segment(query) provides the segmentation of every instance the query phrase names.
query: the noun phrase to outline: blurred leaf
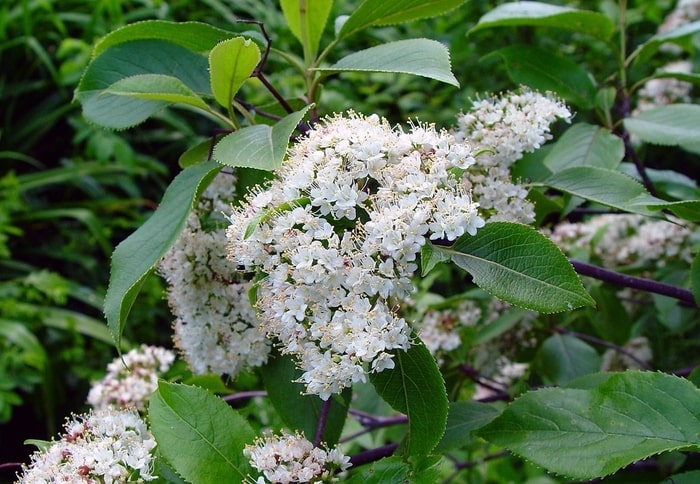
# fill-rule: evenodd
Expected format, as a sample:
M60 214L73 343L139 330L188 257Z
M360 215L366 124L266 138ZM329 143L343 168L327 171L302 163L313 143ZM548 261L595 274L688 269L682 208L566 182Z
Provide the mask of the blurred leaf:
M507 26L529 26L559 28L587 34L602 40L606 40L610 38L615 30L615 26L613 22L608 16L595 12L531 1L522 1L502 4L490 10L480 18L475 27L470 30L470 34L479 30L496 27Z
M452 73L449 52L445 46L439 42L428 39L409 39L387 43L349 54L330 67L319 68L315 70L326 72L378 72L412 74L437 80L458 87L459 83Z
M231 109L232 102L236 94L243 84L250 76L260 61L260 51L257 45L250 40L242 37L238 37L219 42L211 51L209 55L209 65L211 89L215 99L220 105L227 109Z
M484 403L473 401L466 401L462 402L450 402L447 423L445 434L433 452L438 454L462 447L471 442L474 438L473 431L485 425L495 418L500 412L492 406Z
M366 0L354 10L352 14L344 23L337 36L340 39L373 25L392 25L442 15L454 9L466 1L464 0Z
M251 471L250 464L243 454L244 445L253 443L255 435L247 421L232 409L221 399L200 388L179 384L168 383L160 380L157 391L151 396L149 407L149 421L152 432L158 444L159 453L178 474L190 482L221 482L242 483Z
M0 339L10 343L16 347L11 350L20 353L24 364L38 370L43 370L48 359L43 346L34 333L29 330L26 325L19 321L0 319ZM9 348L3 344L2 346L4 351L9 351L12 346Z
M280 167L286 154L290 138L297 126L302 120L311 105L301 110L290 114L272 126L264 125L256 125L245 127L225 136L214 147L214 159L221 163L229 166L254 168L262 170L274 170Z
M645 142L661 145L673 145L680 146L697 142L700 137L700 106L687 104L674 104L657 107L643 111L624 120L625 129Z
M347 480L347 484L373 484L396 483L406 483L410 482L410 468L404 460L404 459L398 456L391 456L374 462L367 466L362 466L352 472Z
M422 342L415 342L408 351L396 350L392 351L395 367L376 373L370 373L370 381L382 398L394 409L405 414L408 418L408 431L405 441L405 452L406 456L425 455L430 453L443 436L446 426L448 402L443 378L433 357Z
M601 358L594 348L577 338L566 334L554 334L543 342L533 362L534 369L548 383L559 385L564 385L577 378L600 370Z
M284 422L289 428L301 430L309 441L314 441L324 401L316 395L304 395L304 384L295 381L300 377L302 372L297 369L293 359L289 356L278 355L261 368L263 380L269 399ZM332 395L326 423L321 440L330 446L334 446L340 438L347 414L352 394L351 388L347 388L339 395Z
M176 44L190 51L202 54L207 52L223 40L235 37L241 34L220 29L208 24L197 22L176 22L161 20L147 20L126 25L111 32L96 43L92 55L94 59L111 47L119 44L136 40L160 40Z
M125 326L128 314L147 276L178 237L195 202L201 192L222 167L214 162L206 162L187 168L177 175L166 191L158 208L152 216L132 234L118 245L112 256L109 286L106 293L104 311L113 337L119 347L123 330Z
M545 186L591 201L620 210L648 216L659 216L658 212L666 209L678 216L693 221L700 220L700 200L691 200L675 202L667 202L649 194L641 184L627 175L616 171L595 167L572 167L553 174L547 179L542 182L536 182L535 185Z
M596 284L589 290L596 302L596 308L587 308L588 319L592 327L595 328L597 334L606 341L619 345L623 345L630 339L632 326L633 322L618 295L619 287L602 284Z
M540 91L552 91L567 101L584 109L592 109L596 94L596 86L590 74L578 64L568 59L558 56L550 51L538 47L522 45L513 45L498 50L490 54L488 57L498 55L503 58L510 77L513 82L527 86Z
M75 92L76 97L83 105L83 114L92 122L109 129L125 129L139 124L158 111L168 105L169 101L130 98L105 92L112 84L134 75L155 74L177 78L194 93L210 96L209 76L205 57L172 43L159 40L137 40L116 45L105 51L88 65Z
M690 287L696 304L700 307L700 252L695 255L695 256L691 265L690 274Z
M447 253L456 265L470 273L478 286L495 296L518 306L545 313L560 312L595 303L585 291L577 275L568 261L559 248L543 235L532 228L524 225L506 222L491 222L478 230L475 236L465 235L461 237L450 247L435 246L434 251Z
M611 375L600 385L591 389L549 388L527 393L511 403L501 415L478 431L478 435L496 445L502 446L550 471L579 480L595 479L612 473L631 463L662 452L685 449L700 450L700 390L687 380L666 374L649 372L628 371Z
M576 166L594 166L611 169L616 169L624 157L624 143L620 138L605 128L585 123L577 123L569 128L556 142L544 160L544 164L553 172Z
M687 48L686 43L690 42L695 35L700 32L700 21L695 21L678 27L669 31L657 34L642 44L629 56L628 61L632 58L635 63L643 63L656 53L663 44L668 43L673 43Z
M280 4L286 20L292 32L297 39L304 47L305 53L307 50L307 45L310 58L315 58L319 48L319 44L329 16L333 4L332 0L306 0L303 4L303 13L302 10L302 3L298 0L281 0ZM303 26L302 23L302 14L303 16Z

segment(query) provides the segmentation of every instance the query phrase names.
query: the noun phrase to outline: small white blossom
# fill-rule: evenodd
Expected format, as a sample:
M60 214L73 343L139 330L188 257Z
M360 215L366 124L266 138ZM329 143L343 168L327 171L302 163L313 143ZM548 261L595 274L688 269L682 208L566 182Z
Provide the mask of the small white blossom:
M428 239L454 240L466 233L473 235L484 223L461 178L475 162L468 145L431 126L412 124L408 130L394 128L377 116L365 117L352 113L327 119L290 149L289 157L266 188L256 189L230 217L228 255L234 264L261 276L256 288L257 307L263 330L280 343L281 352L294 355L303 371L301 379L308 393L320 395L324 400L356 382L365 381L367 372L377 372L394 366L390 351L409 349L410 325L393 310L398 301L414 290L411 278L417 268L417 256Z
M462 342L460 330L465 327L474 327L481 320L482 312L478 305L472 300L465 300L456 306L446 309L429 309L421 318L417 325L418 335L431 353L434 355L440 352L452 351L460 346Z
M226 243L224 211L228 211L234 193L232 176L227 173L219 173L204 192L197 205L188 218L185 228L158 266L159 273L168 281L168 301L172 312L176 318L174 322L174 343L195 374L214 373L235 377L243 368L259 366L265 363L271 347L259 327L259 320L249 301L250 282L242 278L235 265L226 259Z
M544 95L522 87L519 92L507 92L495 97L473 101L470 111L457 117L458 125L453 135L459 140L467 140L477 147L487 150L475 157L474 164L465 177L466 187L478 202L481 211L489 221L512 221L531 224L535 219L534 206L526 198L528 191L512 179L510 167L526 153L535 151L551 138L550 125L559 119L569 122L572 114L564 104L549 93Z
M327 450L320 447L315 447L299 433L293 435L283 431L281 436L268 435L264 438L258 438L254 445L247 445L243 453L249 459L252 466L264 475L268 482L284 484L302 482L329 482L333 480L333 476L336 471L344 471L351 466L349 457L344 455L338 448Z
M22 473L18 478L18 484L43 484L51 482L68 482L72 483L97 482L108 484L151 481L157 477L152 475L153 461L153 451L156 445L145 424L134 410L103 408L74 418L65 425L66 433L57 441L52 441L46 450L34 452L30 465L23 466Z
M96 409L101 409L112 406L133 408L143 414L146 410L150 396L157 388L158 378L164 373L168 371L175 358L175 354L171 351L164 348L144 345L130 351L119 358L114 359L107 367L107 373L103 379L93 384L86 401Z

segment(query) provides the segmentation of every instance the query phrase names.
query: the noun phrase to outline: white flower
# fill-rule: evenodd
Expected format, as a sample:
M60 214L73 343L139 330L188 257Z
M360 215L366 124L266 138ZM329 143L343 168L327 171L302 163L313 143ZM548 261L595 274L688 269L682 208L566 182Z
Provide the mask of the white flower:
M486 151L475 157L474 163L465 176L466 189L471 190L471 196L476 200L485 219L492 221L512 221L530 224L535 220L534 208L531 202L526 199L527 191L511 178L510 167L526 153L538 149L551 138L550 125L558 119L569 122L572 116L565 104L548 93L544 95L522 87L519 92L507 92L495 97L474 101L470 111L457 117L458 126L453 135L459 140L467 140Z
M343 471L351 466L349 457L345 456L338 448L327 450L319 447L315 447L299 433L292 435L283 430L281 436L268 435L263 438L257 439L254 445L248 445L243 452L255 469L262 473L269 482L285 484L295 482L318 482L325 481L331 478L336 470Z
M224 211L229 209L229 201L234 197L233 178L229 173L220 173L206 189L192 213L188 217L186 227L158 266L159 273L168 281L168 301L172 312L176 318L174 322L174 342L194 373L198 374L211 373L235 377L243 368L259 366L266 362L271 347L259 325L259 321L249 301L250 282L244 279L235 266L226 257L226 243Z
M148 401L151 395L157 388L158 378L169 369L175 358L175 354L171 351L164 348L144 345L130 351L119 358L114 359L107 367L107 373L103 379L94 383L87 397L87 402L98 410L111 406L122 407L131 407L142 413L146 411Z
M280 343L281 352L294 355L304 373L300 380L306 384L306 391L326 398L365 378L366 373L393 367L390 351L409 349L410 326L390 308L414 289L410 279L417 268L416 259L427 239L443 238L451 241L466 233L473 234L484 224L460 177L475 163L468 145L457 141L448 132L439 132L432 126L414 124L407 130L395 129L376 116L365 117L352 113L327 119L291 148L289 157L277 173L277 178L261 189L255 191L230 216L228 255L233 264L260 275L255 294L263 331Z
M157 477L151 474L153 465L153 450L157 444L135 410L104 408L83 415L77 416L65 425L66 433L57 441L52 441L47 450L34 452L30 465L24 466L17 482L21 484L41 484L51 482L99 482L110 483L140 482L153 480Z

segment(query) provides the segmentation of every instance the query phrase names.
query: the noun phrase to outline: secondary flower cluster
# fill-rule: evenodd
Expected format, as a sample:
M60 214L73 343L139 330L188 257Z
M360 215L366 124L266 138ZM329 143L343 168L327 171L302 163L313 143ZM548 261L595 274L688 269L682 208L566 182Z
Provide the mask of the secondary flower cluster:
M281 436L268 435L263 439L257 439L254 445L247 445L243 453L250 461L252 466L263 474L269 482L285 484L296 482L329 482L336 471L343 471L350 467L349 457L345 456L338 448L327 450L320 447L316 447L302 435L298 433L292 435L283 431Z
M297 357L307 392L325 399L358 381L365 381L367 371L381 371L394 366L390 350L409 348L410 326L392 310L392 298L403 298L413 290L411 278L417 267L415 259L428 238L454 240L465 233L474 234L484 223L462 182L462 174L475 162L468 145L456 142L451 134L436 131L432 126L414 125L407 131L393 128L383 119L352 114L327 118L291 149L288 159L268 186L251 193L246 200L230 217L228 255L241 269L258 273L257 304L264 331L280 343L281 351Z
M431 309L425 312L416 324L418 335L433 356L440 352L452 351L460 346L462 342L461 330L466 327L475 327L480 320L482 315L481 309L474 300L465 300L454 307L443 309Z
M22 475L18 477L18 484L40 484L52 482L98 482L108 484L117 483L150 481L156 478L152 475L153 453L156 443L148 431L145 424L134 410L105 408L75 417L65 425L65 433L59 441L54 441L43 451L33 453L31 465L23 467Z
M226 374L233 377L244 368L259 366L266 363L270 348L263 332L258 329L259 322L248 298L250 283L243 279L231 262L226 259L226 241L224 212L230 210L230 204L234 197L234 179L230 173L220 173L211 182L188 217L184 230L159 265L159 272L168 281L168 301L172 312L176 318L174 322L174 342L194 373Z
M691 246L693 239L693 232L682 225L634 214L611 214L592 217L584 222L559 224L552 231L551 238L569 255L586 259L590 257L600 260L603 266L611 268L628 265L659 267L672 260L692 261Z
M144 345L130 351L119 358L114 359L107 367L107 373L103 379L94 383L87 397L87 402L97 409L103 409L111 406L133 408L142 414L146 411L149 398L157 388L158 378L169 369L175 358L175 354L167 349L151 346Z
M526 153L535 151L552 138L549 126L558 119L569 122L572 115L567 107L550 93L542 94L524 87L517 91L504 93L498 96L474 101L470 111L459 116L457 129L454 134L458 140L469 140L474 146L491 150L478 155L466 181L486 220L516 221L528 224L534 222L534 205L526 199L528 191L512 179L510 167Z

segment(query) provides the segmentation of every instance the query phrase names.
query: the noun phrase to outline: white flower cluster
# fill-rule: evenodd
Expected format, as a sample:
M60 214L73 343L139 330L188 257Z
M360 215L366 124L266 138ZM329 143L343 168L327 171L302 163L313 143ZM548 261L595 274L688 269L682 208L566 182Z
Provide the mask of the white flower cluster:
M654 107L678 103L687 103L691 102L690 94L693 87L691 83L673 78L658 78L647 81L639 91L636 112L640 112ZM659 71L665 72L680 73L691 73L693 67L691 62L687 61L675 61L667 65Z
M612 268L624 265L651 266L655 267L664 266L669 260L680 259L689 263L692 261L691 246L694 232L682 225L633 214L606 214L592 217L584 222L559 224L552 230L551 239L563 249L567 254L585 259L591 257L599 259L603 266Z
M500 389L504 392L517 380L526 374L529 368L529 363L516 363L504 356L500 356L495 361L496 372L489 379L489 385L481 385L477 383L476 391L472 397L475 400L482 400L487 399L493 396L498 396L496 389Z
M18 477L18 484L41 484L57 482L84 483L106 483L104 484L151 481L157 478L151 474L153 465L153 453L156 443L148 431L145 424L134 410L104 408L76 417L65 425L66 433L57 441L53 441L45 450L34 452L30 466L23 466L22 475Z
M112 406L123 408L133 408L142 414L146 411L149 398L157 388L158 378L169 369L175 358L175 354L171 351L160 347L143 345L124 354L122 358L116 358L107 367L107 373L102 380L94 383L88 394L87 402L96 409L102 409Z
M564 104L550 93L542 94L524 87L516 92L506 92L499 96L474 101L470 111L459 116L455 137L459 140L469 140L475 147L491 150L477 155L475 166L469 171L468 187L490 221L500 220L530 223L534 221L534 206L526 199L527 190L511 178L510 166L526 153L537 150L551 138L550 125L558 119L569 122L572 114Z
M230 202L234 195L234 179L230 173L219 173L204 192L196 207L188 217L185 229L159 265L159 272L168 282L168 301L172 312L176 317L174 324L174 343L195 374L213 373L234 376L244 368L259 366L267 361L270 349L264 333L258 329L259 321L249 301L248 294L250 282L243 280L233 264L226 259L226 241L224 211L230 211Z
M446 309L432 309L427 311L416 325L418 335L430 352L434 355L442 351L451 351L459 347L462 342L462 336L459 331L465 327L475 327L482 317L482 311L474 300L465 300L456 306Z
M668 32L689 23L700 20L700 0L679 0L673 10L668 14L663 23L658 30L659 33L663 33Z
M451 134L436 131L432 126L413 125L407 132L395 129L375 115L366 117L352 113L326 119L291 149L288 159L268 186L252 193L230 217L228 257L241 268L261 275L256 287L257 304L265 331L281 344L281 352L296 355L308 394L318 394L325 400L356 382L365 381L367 371L381 371L394 366L390 350L409 348L410 326L392 310L392 298L402 298L414 289L410 279L417 267L416 258L427 238L454 240L465 233L474 234L484 223L461 181L461 174L475 162L468 145L456 142Z
M301 482L329 482L336 471L343 471L350 467L350 458L346 456L337 448L326 450L316 447L302 435L298 433L292 435L283 431L281 436L268 435L263 439L257 439L254 445L247 445L243 453L250 461L252 466L262 473L269 482L283 484Z

